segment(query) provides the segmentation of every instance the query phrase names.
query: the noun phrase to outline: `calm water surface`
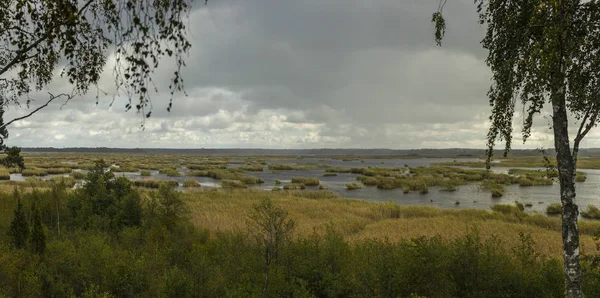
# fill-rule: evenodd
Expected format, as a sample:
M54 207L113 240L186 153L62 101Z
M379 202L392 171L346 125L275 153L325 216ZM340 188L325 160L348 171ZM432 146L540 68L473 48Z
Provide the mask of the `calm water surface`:
M506 186L504 196L500 198L492 198L490 192L480 190L478 185L469 185L459 186L457 191L453 192L442 191L431 187L428 194L422 194L415 192L404 194L401 189L389 190L382 190L375 187L365 187L361 189L349 191L345 189L345 184L356 181L357 174L341 173L333 177L323 177L324 169L318 169L307 171L278 171L274 174L265 166L264 172L250 172L246 174L262 178L266 182L252 187L270 190L275 186L279 186L291 182L291 177L317 177L321 183L329 186L331 191L335 192L344 197L380 202L392 201L402 205L426 205L447 208L464 208L487 209L496 204L509 204L518 201L522 203L533 203L532 207L526 207L527 212L544 212L548 204L560 202L558 182L551 186L543 186L523 187L516 185ZM289 160L269 160L270 163L295 164L301 165L310 164L318 164L344 168L369 167L378 167L385 168L427 166L437 162L445 162L454 160L447 158L389 159L382 159L342 160L326 158L305 158ZM600 170L584 170L588 177L585 182L576 184L577 196L577 203L584 209L589 203L600 207ZM165 180L175 180L182 184L184 180L191 178L196 179L204 188L212 188L219 187L219 181L208 177L170 177L160 174L156 171L150 171L153 178ZM115 173L115 175L123 175L131 179L145 179L139 172ZM19 174L11 174L11 180L19 181L25 179ZM509 168L493 168L497 172L506 172ZM48 179L54 176L69 176L67 175L49 175L41 179ZM460 159L466 161L482 161L476 158L471 159ZM179 168L181 172L188 172L188 168ZM280 180L282 184L276 185L274 180ZM231 167L238 167L240 164L232 164ZM307 187L307 189L317 189L317 187Z

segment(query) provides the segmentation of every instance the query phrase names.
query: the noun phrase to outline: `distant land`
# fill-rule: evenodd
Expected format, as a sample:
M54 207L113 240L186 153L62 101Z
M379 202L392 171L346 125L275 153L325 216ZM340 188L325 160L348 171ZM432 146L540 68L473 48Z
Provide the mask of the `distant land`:
M389 156L415 156L430 157L443 156L466 157L482 157L485 153L485 149L452 148L442 149L260 149L228 148L218 149L205 148L191 149L161 148L116 148L98 147L94 148L86 147L70 147L64 148L42 147L29 148L24 147L21 152L28 153L122 153L155 154L183 154L206 155L235 155L294 156L372 156L376 155ZM542 155L540 151L536 149L521 149L510 151L509 156L538 156ZM600 148L588 148L580 150L580 156L600 156ZM495 150L495 156L502 156L504 150ZM554 149L547 149L545 154L554 155Z

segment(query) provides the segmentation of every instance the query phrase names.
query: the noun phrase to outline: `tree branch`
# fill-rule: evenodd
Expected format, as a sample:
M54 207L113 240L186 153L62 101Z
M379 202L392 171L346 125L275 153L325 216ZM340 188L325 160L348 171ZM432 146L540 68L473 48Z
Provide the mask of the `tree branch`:
M597 108L595 104L593 104L590 109L586 112L578 130L577 134L574 141L572 156L575 168L576 166L578 153L581 140L585 137L590 130L595 126L600 112ZM592 114L589 113L593 110ZM589 122L588 120L589 117Z
M36 47L42 42L48 38L50 34L48 33L39 38L31 44L18 52L16 56L0 70L0 75L4 74L5 72L9 70L15 65L33 57L34 56L22 56L31 50ZM84 11L95 0L88 0L82 7L78 12L78 15L81 15ZM58 27L61 24L57 24Z
M0 129L8 126L14 122L22 120L27 118L31 116L40 110L44 108L50 104L54 99L67 96L67 100L71 99L72 96L68 94L60 94L56 96L50 93L47 93L50 95L50 99L43 105L37 108L28 114L20 117L15 118L11 120L5 124L1 126L0 125Z

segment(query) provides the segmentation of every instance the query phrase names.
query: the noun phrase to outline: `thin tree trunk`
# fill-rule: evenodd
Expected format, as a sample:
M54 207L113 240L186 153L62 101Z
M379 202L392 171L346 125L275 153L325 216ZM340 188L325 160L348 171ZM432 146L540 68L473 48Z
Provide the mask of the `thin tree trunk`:
M553 109L553 125L555 145L558 167L560 186L560 192L562 207L562 227L563 249L564 265L566 281L566 297L573 298L583 297L582 288L582 274L580 265L578 219L578 207L575 203L575 199L576 195L574 181L575 166L570 149L564 87L559 87L553 95L552 103Z

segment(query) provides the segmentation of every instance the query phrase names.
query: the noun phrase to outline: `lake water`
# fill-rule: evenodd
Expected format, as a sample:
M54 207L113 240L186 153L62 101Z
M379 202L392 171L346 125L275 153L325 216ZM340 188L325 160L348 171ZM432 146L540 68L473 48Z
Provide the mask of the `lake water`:
M322 184L328 185L330 190L344 197L381 202L392 201L402 205L425 205L446 208L466 208L487 209L496 204L511 204L517 201L524 203L533 203L532 207L526 207L526 211L543 213L548 205L552 203L560 203L558 182L551 186L542 186L522 187L518 185L506 186L504 196L500 198L492 198L490 192L479 189L478 185L469 185L459 186L457 191L453 192L442 191L431 187L428 194L422 194L415 192L404 194L401 189L389 190L382 190L375 187L367 187L350 191L345 189L345 184L355 182L358 175L349 173L340 173L333 177L323 177L324 169L270 172L265 165L265 172L250 172L246 175L258 176L266 182L252 187L270 190L275 186L281 186L290 182L292 177L317 177ZM309 164L319 164L342 168L375 167L385 168L427 166L437 162L445 162L454 160L448 158L382 159L342 160L316 157L299 159L269 160L268 163L296 164L300 165ZM585 182L576 184L577 196L577 204L583 208L590 204L600 206L600 170L592 170L582 169L588 175ZM153 178L164 180L175 180L182 184L185 179L194 178L204 187L209 188L219 187L219 181L206 177L170 177L160 174L156 171L150 171ZM116 173L116 175L124 175L131 179L144 179L138 171L127 173ZM11 174L11 180L24 180L20 174ZM508 168L497 168L492 171L501 172L506 172ZM461 159L461 161L482 161L476 158L471 159ZM52 175L41 178L48 179L53 176L66 176L64 175ZM179 168L181 172L188 172L188 168ZM276 185L274 180L280 180L282 184ZM231 164L230 167L238 167L240 164ZM307 187L307 189L317 189L317 187Z

